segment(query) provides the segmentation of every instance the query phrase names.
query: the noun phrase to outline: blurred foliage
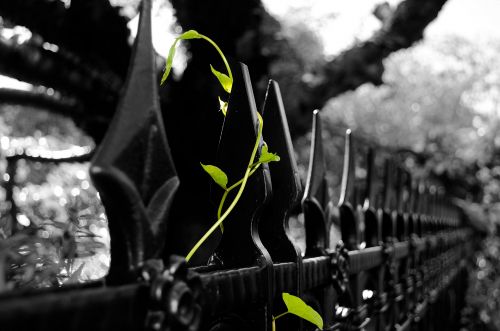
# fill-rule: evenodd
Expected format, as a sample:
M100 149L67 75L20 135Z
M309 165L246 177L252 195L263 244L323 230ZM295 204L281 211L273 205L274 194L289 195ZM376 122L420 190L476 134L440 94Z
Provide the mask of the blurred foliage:
M292 136L296 136L295 131L300 125L304 114L300 113L301 104L308 94L307 85L314 85L315 69L322 66L326 61L323 52L323 45L317 34L313 31L310 25L305 23L304 11L299 9L298 13L290 13L280 22L270 15L264 15L260 29L262 30L261 53L272 60L268 65L268 71L256 85L258 91L265 91L269 79L273 79L279 83L283 98L284 106L286 110Z
M62 116L38 109L30 107L21 107L16 105L2 104L0 107L0 132L1 136L12 137L16 138L23 137L34 139L33 145L37 144L49 150L54 150L63 149L73 145L85 146L86 145L93 145L92 139L87 136L70 120Z
M0 291L18 288L37 288L93 280L104 277L109 267L109 236L106 217L97 193L88 176L88 164L57 164L18 160L13 174L7 172L7 161L3 156L0 160L1 177L0 205ZM2 104L0 108L0 133L2 137L2 155L7 154L9 148L27 144L45 151L57 151L83 145L93 145L93 141L75 127L73 122L65 118L37 109ZM8 190L12 191L13 197L12 201L6 200Z
M500 101L499 95L490 91L499 89L486 78L500 76L499 61L494 55L500 51L500 44L488 44L490 51L478 52L476 44L464 39L450 37L445 40L434 40L394 54L387 59L385 78L388 84L380 87L365 85L353 92L349 92L330 101L323 111L327 164L330 170L329 179L331 186L338 187L342 165L343 139L346 128L353 129L357 151L364 151L368 145L377 146L383 152L399 153L407 167L419 176L435 179L445 186L449 194L475 203L485 203L486 208L498 208L500 185L500 139L496 136L500 125L496 107L484 109L485 95L491 104ZM307 163L310 136L297 139L296 144L303 171ZM358 169L358 173L363 173L363 169Z
M468 221L475 227L491 234L482 244L471 269L467 303L463 316L464 330L500 330L500 240L497 233L500 228L500 127L500 90L498 83L500 76L499 61L500 43L481 44L456 37L427 41L410 49L404 50L390 56L385 63L386 70L384 79L388 84L378 87L366 85L331 100L322 113L324 121L324 147L329 171L327 176L334 201L338 201L344 150L344 135L347 128L354 130L355 150L358 154L356 176L363 177L366 173L363 157L368 146L374 146L383 154L400 155L400 161L418 177L433 180L445 186L447 193L455 197L454 203L463 209ZM295 143L302 179L306 178L311 134L296 139ZM298 232L303 233L303 220L292 218L292 224ZM284 89L285 98L295 95Z
M467 295L467 299L468 305L463 313L463 322L464 326L463 330L479 331L480 330L491 331L500 330L500 300L500 238L497 236L492 236L483 241L481 248L475 256L473 269L471 270L469 287Z

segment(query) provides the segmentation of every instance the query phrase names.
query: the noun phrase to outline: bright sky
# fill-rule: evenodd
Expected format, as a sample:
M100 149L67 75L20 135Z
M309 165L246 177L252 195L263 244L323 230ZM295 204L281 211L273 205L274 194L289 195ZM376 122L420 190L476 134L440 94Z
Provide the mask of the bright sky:
M334 55L347 48L358 39L363 40L370 37L374 31L380 27L380 23L372 14L373 8L384 0L359 0L353 1L345 0L341 1L321 0L291 0L287 1L277 0L263 0L264 4L271 13L286 20L293 16L298 10L309 11L311 27L317 31L323 41L326 55ZM428 28L425 32L425 38L441 37L450 34L459 35L470 39L483 41L491 38L500 39L500 29L498 29L498 17L500 13L500 0L448 0L438 17ZM390 5L396 6L401 0L389 0ZM328 19L332 14L337 16L333 19ZM323 23L323 26L318 26L315 22Z
M500 39L500 30L498 26L500 11L500 0L448 0L445 6L436 20L432 22L426 31L426 36L432 37L438 35L455 34L473 40L486 41L489 39Z
M375 5L382 0L359 0L353 1L345 0L341 1L321 0L292 0L288 1L276 0L263 0L263 2L270 13L283 20L296 19L306 21L313 31L317 32L323 42L325 54L330 55L336 54L356 42L356 38L362 40L370 37L373 31L379 28L381 24L371 13ZM400 2L397 0L388 1L392 4Z

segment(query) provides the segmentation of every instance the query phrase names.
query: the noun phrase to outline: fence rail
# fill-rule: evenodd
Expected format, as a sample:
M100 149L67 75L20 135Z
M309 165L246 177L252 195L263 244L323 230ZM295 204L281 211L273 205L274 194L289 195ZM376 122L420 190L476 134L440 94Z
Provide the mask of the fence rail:
M305 188L302 189L279 88L277 82L270 82L264 106L260 110L265 122L263 138L281 158L280 162L264 165L252 175L241 201L225 223L224 234L218 239L207 266L190 266L168 246L167 238L179 235L171 231L180 224L186 227L197 225L189 210L198 207L195 201L182 201L175 193L183 187L183 180L176 170L179 166L170 150L160 111L151 35L150 0L145 0L141 10L141 18L129 75L118 109L105 138L93 157L90 173L106 208L111 236L111 267L105 281L46 290L14 292L0 295L0 330L271 330L272 317L286 311L280 294L286 292L298 295L323 316L326 330L458 330L467 282L467 260L474 251L475 234L465 223L459 210L450 203L439 188L414 178L391 157L377 163L374 149L370 149L364 165L367 171L365 178L357 178L352 134L347 132L340 202L336 205L329 196L323 150L320 113L314 112L309 170ZM244 64L233 64L235 75L230 109L224 122L216 157L230 178L240 178L257 133L257 112L248 70ZM303 253L290 238L289 217L299 204L303 208L306 248ZM291 315L277 321L277 330L313 330L314 326ZM183 209L184 220L173 216L171 209ZM194 236L181 239L192 241L198 239Z

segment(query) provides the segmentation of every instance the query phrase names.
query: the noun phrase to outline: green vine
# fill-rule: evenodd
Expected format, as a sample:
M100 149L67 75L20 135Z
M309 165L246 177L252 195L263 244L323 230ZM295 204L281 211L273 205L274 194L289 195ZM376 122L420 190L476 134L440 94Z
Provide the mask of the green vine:
M244 176L233 184L228 187L228 178L224 171L217 166L200 163L205 172L224 190L217 212L217 220L188 253L185 259L187 263L201 246L219 226L222 231L224 231L223 222L234 209L241 197L243 193L249 178L262 164L281 160L277 154L269 152L267 144L263 144L258 162L254 160L261 140L263 127L263 120L260 114L257 112L258 122L258 131L256 139ZM162 85L168 77L171 70L177 44L181 40L198 39L202 39L210 43L219 53L226 67L227 75L216 70L210 65L211 72L216 76L224 90L229 94L231 93L233 81L231 69L226 58L221 50L215 42L209 38L193 30L189 30L176 38L170 49L166 62L165 70L161 82ZM323 321L321 317L317 312L298 297L286 293L282 293L283 299L287 307L287 311L277 316L272 318L272 325L273 331L276 329L275 321L280 318L288 314L294 314L314 324L321 329L323 328ZM239 187L239 190L227 209L223 212L224 205L230 192ZM228 109L228 102L218 97L222 114L226 116Z
M187 263L199 248L219 226L222 232L224 231L223 222L235 207L242 195L249 177L256 171L261 164L279 160L279 156L273 153L269 153L267 145L263 145L259 159L256 163L255 158L259 145L262 136L263 122L261 115L257 113L259 127L257 136L249 162L243 177L227 188L228 178L224 171L213 165L207 165L200 163L202 167L211 177L224 191L217 212L217 220L212 226L193 247L185 258ZM209 38L193 30L189 30L176 38L170 49L166 62L166 67L161 82L162 85L168 77L171 70L177 44L179 40L202 39L210 43L219 53L226 67L227 75L216 70L210 65L211 72L214 74L225 91L230 94L232 89L233 77L230 67L226 58L221 50L215 42ZM237 194L227 209L223 212L225 202L229 193L239 187ZM221 111L225 117L229 106L227 101L224 101L218 96Z

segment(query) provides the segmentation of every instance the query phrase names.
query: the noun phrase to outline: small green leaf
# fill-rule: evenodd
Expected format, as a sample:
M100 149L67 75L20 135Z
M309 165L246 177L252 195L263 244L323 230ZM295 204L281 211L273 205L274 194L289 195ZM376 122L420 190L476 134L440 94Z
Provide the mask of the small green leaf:
M268 148L267 144L264 144L261 150L261 152L258 163L264 163L275 162L280 161L280 157L275 153L272 153L268 152Z
M197 31L193 30L189 30L180 35L177 39L187 40L192 39L198 39L202 38L200 34Z
M165 82L168 77L171 70L174 57L175 56L176 48L178 41L181 40L197 39L201 38L201 36L197 31L193 30L189 30L177 37L172 45L169 50L168 57L167 55L165 70L161 80L160 86L161 85Z
M205 165L201 163L200 163L203 168L212 178L215 182L225 190L227 190L228 177L227 176L221 169L215 166L211 165Z
M161 85L165 82L168 77L171 70L174 56L175 56L176 46L178 39L176 39L170 48L168 56L166 61L166 65L165 70L162 77L160 85Z
M224 90L228 93L231 93L232 85L233 82L231 78L228 76L214 69L212 65L210 65L211 70L214 75L216 76Z
M224 116L226 116L227 112L228 104L228 102L223 101L219 96L218 98L220 106L220 110L221 110Z
M323 329L323 322L322 318L313 308L308 305L301 299L297 297L287 293L282 293L282 296L286 306L287 306L288 312L298 316L310 322L315 325L320 329Z

